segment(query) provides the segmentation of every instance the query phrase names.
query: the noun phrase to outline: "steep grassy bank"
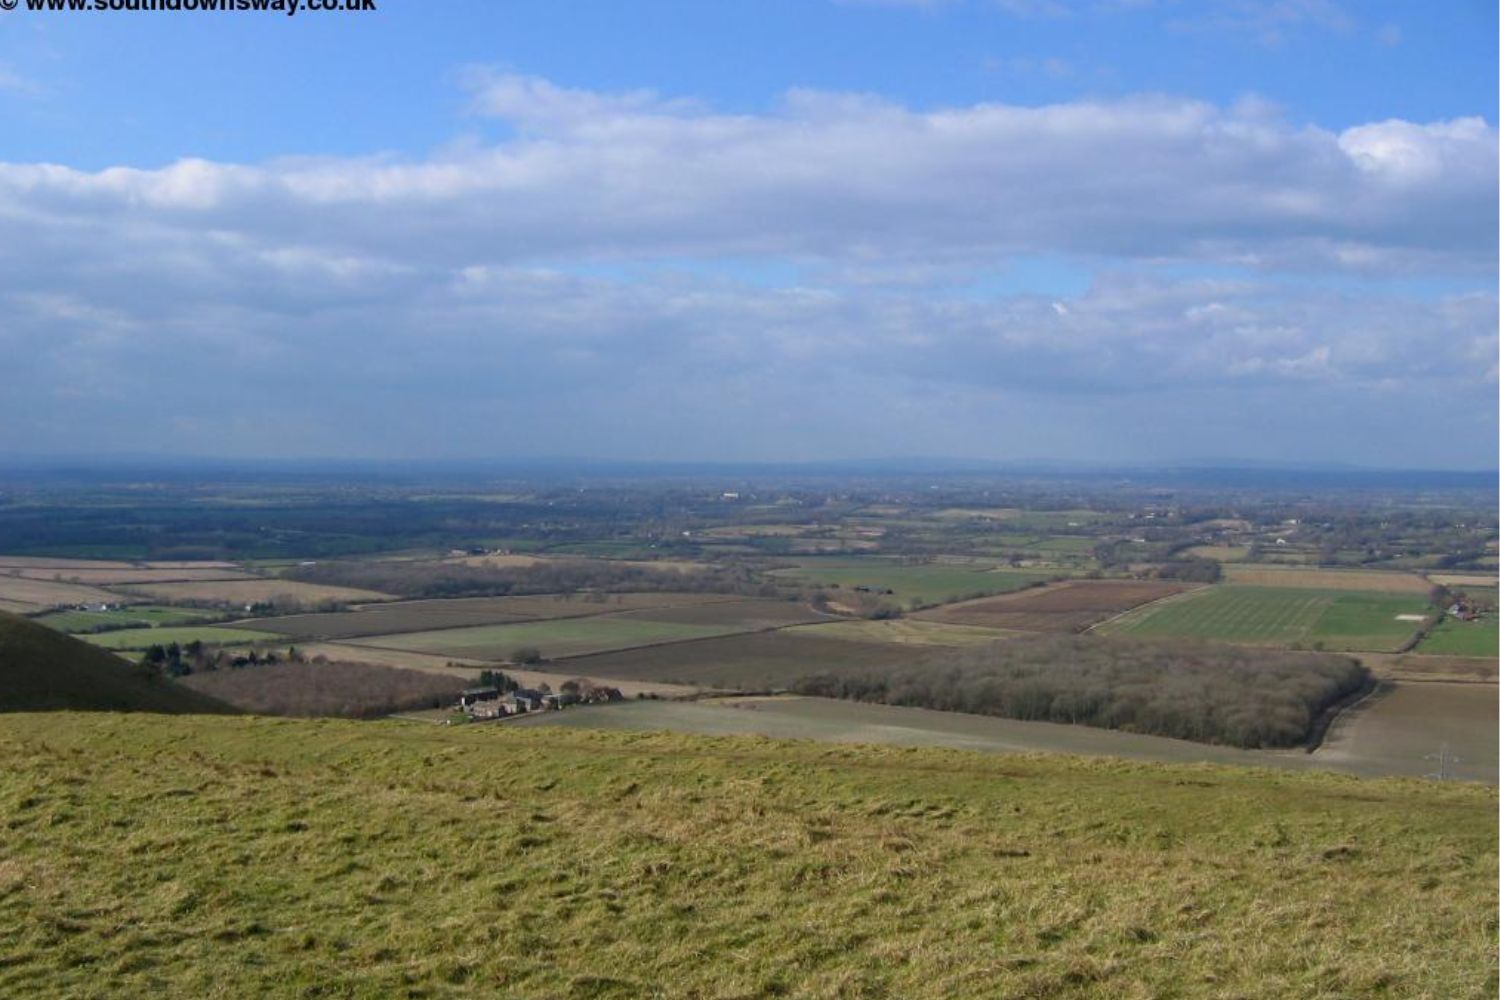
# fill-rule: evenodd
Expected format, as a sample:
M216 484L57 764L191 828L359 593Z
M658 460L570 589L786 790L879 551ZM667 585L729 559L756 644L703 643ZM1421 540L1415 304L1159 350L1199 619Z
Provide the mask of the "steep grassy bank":
M825 997L1487 997L1495 993L1495 792L1482 787L1040 757L503 727L61 714L0 716L0 996Z
M198 713L233 712L232 708L211 698L148 673L103 650L25 618L0 612L0 713L65 710L150 712L155 713Z

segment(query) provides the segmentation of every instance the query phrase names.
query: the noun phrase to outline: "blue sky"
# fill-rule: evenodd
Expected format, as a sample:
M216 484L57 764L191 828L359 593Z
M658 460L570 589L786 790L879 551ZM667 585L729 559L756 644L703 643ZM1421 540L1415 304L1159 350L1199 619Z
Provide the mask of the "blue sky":
M1496 9L1494 3L1340 3L1333 0L771 0L711 3L381 0L377 13L0 13L0 346L21 376L0 403L0 452L181 451L226 455L496 456L585 455L656 459L808 459L920 454L985 458L1338 460L1390 466L1491 467L1495 464Z

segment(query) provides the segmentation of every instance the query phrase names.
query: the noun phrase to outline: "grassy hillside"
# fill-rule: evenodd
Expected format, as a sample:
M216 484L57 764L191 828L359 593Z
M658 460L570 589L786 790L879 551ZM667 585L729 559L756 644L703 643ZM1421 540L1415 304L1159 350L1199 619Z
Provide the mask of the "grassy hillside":
M0 996L625 997L1492 997L1495 991L1495 792L1475 786L918 749L839 747L754 739L612 734L513 727L84 715L19 715L0 718L0 946Z
M24 618L0 613L0 712L72 710L136 711L164 713L225 712L227 707L203 695L137 671L118 656Z

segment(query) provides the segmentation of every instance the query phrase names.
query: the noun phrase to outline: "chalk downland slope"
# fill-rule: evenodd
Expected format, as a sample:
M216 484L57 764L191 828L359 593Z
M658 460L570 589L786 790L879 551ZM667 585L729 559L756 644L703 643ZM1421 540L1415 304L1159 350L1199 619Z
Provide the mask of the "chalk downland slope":
M226 713L234 710L209 697L142 672L114 654L21 617L0 613L0 712L23 712L67 710L170 713Z
M0 995L22 997L430 997L434 998L989 997L1493 997L1496 793L1480 786L1022 755L498 726L442 726L389 722L17 715L0 718L0 955Z

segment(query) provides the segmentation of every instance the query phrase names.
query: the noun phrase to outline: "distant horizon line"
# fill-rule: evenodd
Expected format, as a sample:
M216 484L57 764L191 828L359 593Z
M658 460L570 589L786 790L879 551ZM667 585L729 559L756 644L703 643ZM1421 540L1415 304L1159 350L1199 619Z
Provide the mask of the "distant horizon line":
M229 456L150 453L0 453L0 470L63 471L65 467L87 465L109 470L157 468L176 471L196 466L224 469L303 469L316 465L348 472L362 469L505 470L583 471L600 470L713 470L721 472L787 470L879 471L883 473L952 474L967 472L1117 473L1140 472L1241 472L1404 475L1451 475L1500 477L1500 467L1406 466L1377 466L1339 461L1298 460L1291 461L1222 457L1204 457L1152 460L1055 459L999 459L922 455L804 459L658 459L560 455L517 457L475 456L415 457L285 456Z

